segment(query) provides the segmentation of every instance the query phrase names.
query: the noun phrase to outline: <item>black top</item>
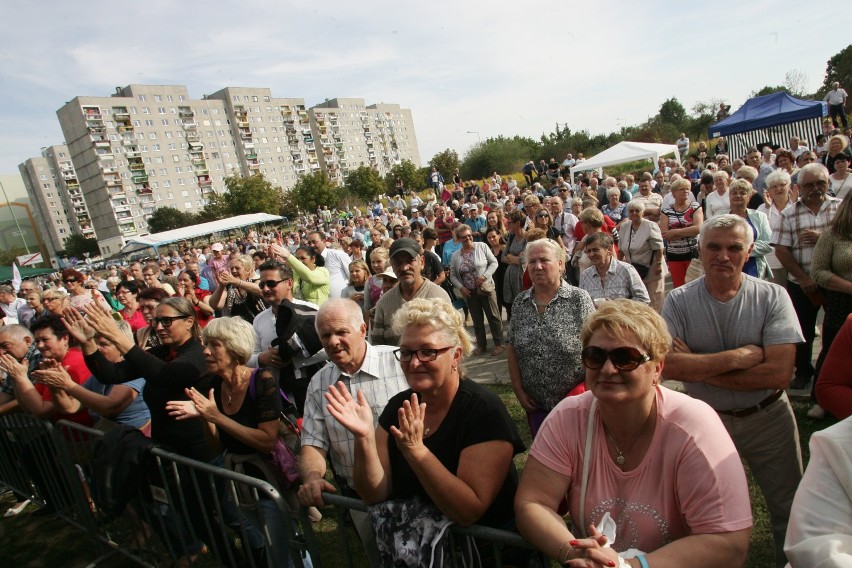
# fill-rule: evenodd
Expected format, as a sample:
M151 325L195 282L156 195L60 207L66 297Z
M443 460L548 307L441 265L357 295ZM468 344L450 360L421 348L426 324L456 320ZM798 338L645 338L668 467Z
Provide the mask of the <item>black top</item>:
M172 400L189 400L184 392L185 388L195 387L199 392L206 396L210 388L210 375L206 375L206 364L201 343L196 338L190 338L173 353L168 346L157 346L146 352L135 345L125 356L125 360L117 364L107 361L99 351L85 357L86 364L98 380L105 384L119 384L143 377L146 381L142 394L151 414L151 437L154 442L167 447L177 453L196 460L208 462L215 456L215 452L205 438L204 427L201 420L178 421L168 415L165 404Z
M496 440L505 440L513 445L514 455L525 450L519 434L504 405L497 395L471 380L462 380L458 391L445 418L437 430L424 440L424 444L452 474L457 475L460 456L465 448L481 443ZM417 495L430 502L432 501L398 448L393 436L389 434L388 445L392 484L390 499L404 499ZM504 527L513 517L513 501L517 485L517 473L513 464L495 500L477 523L495 527ZM398 426L398 410L406 400L410 400L413 391L409 388L391 398L379 419L379 424L389 433L391 426Z
M276 420L282 410L281 398L278 392L277 382L272 372L266 369L253 370L254 390L254 399L251 387L247 388L243 403L236 413L228 415L222 410L222 413L241 425L251 428L257 429L260 423ZM223 429L219 429L218 434L220 443L224 449L234 454L247 455L260 452L234 437ZM223 379L217 375L213 375L211 380L214 391L214 395L217 406L221 411L224 407L222 401L222 389Z

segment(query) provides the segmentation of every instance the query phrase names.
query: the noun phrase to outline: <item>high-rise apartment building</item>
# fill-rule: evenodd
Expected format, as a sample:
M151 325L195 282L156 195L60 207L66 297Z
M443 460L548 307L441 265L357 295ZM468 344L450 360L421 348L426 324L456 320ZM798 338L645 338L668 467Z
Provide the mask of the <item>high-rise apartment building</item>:
M28 159L18 167L31 200L35 220L39 231L51 257L56 257L56 251L65 249L64 240L69 236L75 233L94 238L96 237L76 172L67 145L56 145L42 149L41 157Z
M106 97L76 97L56 111L91 221L103 255L115 254L129 237L148 233L147 219L157 207L168 206L192 212L204 206L210 193L223 191L225 176L262 174L271 182L287 191L305 174L324 170L334 182L342 184L346 174L362 165L372 166L382 175L406 158L420 167L419 153L410 110L391 104L366 105L363 99L333 99L308 109L302 98L275 98L267 88L228 87L199 99L190 99L187 87L176 85L129 85Z

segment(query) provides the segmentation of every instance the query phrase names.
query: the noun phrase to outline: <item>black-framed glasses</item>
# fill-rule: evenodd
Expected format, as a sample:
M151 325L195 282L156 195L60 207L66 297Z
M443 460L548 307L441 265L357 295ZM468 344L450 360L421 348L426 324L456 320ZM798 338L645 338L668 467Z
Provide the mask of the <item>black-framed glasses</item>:
M170 328L175 320L180 320L187 319L192 316L183 315L183 316L162 317L156 318L158 317L151 318L151 327L155 329L158 325L162 325L165 328Z
M433 361L437 358L439 354L454 348L458 346L448 346L444 348L411 350L401 348L392 352L399 362L410 362L415 355L416 354L418 361L425 362Z
M819 180L819 181L802 184L799 186L806 191L811 191L816 188L821 191L825 191L828 187L828 182L823 180Z
M539 213L535 216L538 218L549 218L550 216L549 214L545 213Z
M581 355L582 362L585 367L589 369L599 369L603 367L607 359L611 361L614 367L620 371L632 371L642 364L651 360L650 355L643 353L632 347L621 347L608 351L599 347L593 346L588 346L582 350Z
M267 281L262 281L258 282L258 284L259 288L263 289L264 288L269 288L271 289L275 287L282 282L286 281L284 280L265 280Z
M69 278L67 279L63 279L62 282L66 284L69 283L76 283L78 279L74 278Z
M469 234L462 235L460 238L460 240L473 240L473 238L474 238L472 234L468 233Z

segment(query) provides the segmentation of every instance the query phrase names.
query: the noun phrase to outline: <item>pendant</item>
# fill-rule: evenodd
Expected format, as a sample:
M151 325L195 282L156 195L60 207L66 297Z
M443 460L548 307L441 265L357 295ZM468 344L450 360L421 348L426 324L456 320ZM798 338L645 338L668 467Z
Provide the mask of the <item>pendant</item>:
M615 459L616 463L620 466L623 466L626 460L625 459L623 455L618 455Z

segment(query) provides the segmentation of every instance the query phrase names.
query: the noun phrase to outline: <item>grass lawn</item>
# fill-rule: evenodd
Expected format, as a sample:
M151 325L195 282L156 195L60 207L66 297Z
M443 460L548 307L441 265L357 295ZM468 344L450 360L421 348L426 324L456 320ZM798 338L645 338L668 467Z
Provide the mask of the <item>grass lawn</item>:
M75 528L54 517L39 517L32 514L37 508L31 506L18 516L7 519L0 519L0 566L32 567L61 566L68 568L85 567L98 556L85 537ZM773 566L772 540L768 516L763 498L749 475L754 524L747 568L767 568ZM346 566L345 553L337 532L336 512L331 508L326 508L323 521L314 527L321 545L324 567ZM834 424L834 419L815 420L805 416L810 404L806 399L793 399L793 405L798 423L805 464L809 457L808 442L812 433ZM494 385L489 387L501 397L517 425L528 448L530 440L523 411L515 398L510 385ZM127 566L127 561L115 558L100 565L105 566ZM0 502L0 510L4 510L13 504L14 499L8 496ZM360 547L357 537L350 528L349 547ZM355 566L366 568L367 564L358 551ZM526 460L526 453L516 457L517 467L522 468ZM215 565L206 560L202 565Z

